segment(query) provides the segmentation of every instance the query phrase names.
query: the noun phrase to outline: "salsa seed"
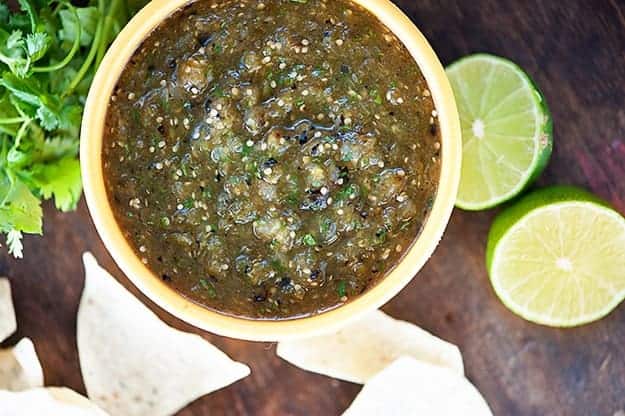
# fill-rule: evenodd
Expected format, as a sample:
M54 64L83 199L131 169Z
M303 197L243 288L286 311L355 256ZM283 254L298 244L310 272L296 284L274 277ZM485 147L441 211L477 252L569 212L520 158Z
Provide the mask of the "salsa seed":
M139 198L134 198L129 201L129 206L136 209L140 209L141 207L141 202Z

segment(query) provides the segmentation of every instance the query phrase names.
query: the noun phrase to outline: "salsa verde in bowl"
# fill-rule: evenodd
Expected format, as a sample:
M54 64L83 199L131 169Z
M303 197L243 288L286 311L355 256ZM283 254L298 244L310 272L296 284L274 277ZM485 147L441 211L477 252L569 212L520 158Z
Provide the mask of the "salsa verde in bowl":
M83 128L82 163L89 206L100 234L119 265L144 292L174 314L207 330L242 338L272 340L326 330L387 301L409 281L433 250L448 220L457 187L460 151L457 115L450 89L438 60L412 23L388 2L261 0L235 1L168 2L166 13L151 3L121 34L127 44L115 44L96 80L99 96L91 90Z

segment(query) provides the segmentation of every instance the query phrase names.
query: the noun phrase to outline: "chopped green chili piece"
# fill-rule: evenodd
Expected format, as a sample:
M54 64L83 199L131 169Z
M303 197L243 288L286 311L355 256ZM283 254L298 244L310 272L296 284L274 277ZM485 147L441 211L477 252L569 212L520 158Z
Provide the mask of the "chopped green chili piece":
M303 243L308 246L315 246L317 243L314 237L310 234L306 234L302 239Z
M209 297L213 298L217 297L217 293L213 283L205 279L200 279L199 282L202 287L208 292Z
M346 280L340 280L338 281L337 282L337 293L340 298L342 298L346 296L347 294Z

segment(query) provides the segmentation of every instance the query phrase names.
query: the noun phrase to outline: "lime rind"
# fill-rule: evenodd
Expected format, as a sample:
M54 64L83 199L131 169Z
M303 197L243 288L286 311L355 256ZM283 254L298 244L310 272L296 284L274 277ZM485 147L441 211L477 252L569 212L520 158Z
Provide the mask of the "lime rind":
M532 184L544 170L551 156L553 143L553 128L552 119L546 101L531 78L517 65L505 59L485 54L475 54L461 59L448 67L447 72L455 90L463 131L463 153L468 157L464 157L463 176L468 182L461 181L461 186L456 205L460 208L473 211L491 208L514 198ZM534 131L519 139L534 141L531 161L522 166L515 166L508 161L503 163L501 152L494 146L485 144L476 148L477 140L472 133L473 121L491 115L493 111L504 111L507 100L522 92L529 101L530 107L523 110L532 112L535 122ZM491 102L487 113L487 100L493 101L492 85L491 78L498 69L500 76L507 76L510 83L519 83L519 88L508 92L495 104ZM474 71L481 66L490 70L488 74L476 74L481 78L485 78L484 90L466 88L466 83L455 81L460 78L459 71ZM471 187L473 192L487 193L490 197L469 199L464 196ZM471 182L468 178L476 176L476 169L482 177L476 180L488 189L480 190L473 188L481 184ZM498 179L507 189L503 192L496 192L492 184L494 179ZM522 111L505 114L505 118L522 118L526 115ZM487 166L504 164L506 169L488 170ZM515 145L513 136L505 146L511 147ZM499 129L505 129L505 120L496 120L496 123L504 123ZM484 156L482 148L487 148L491 155ZM469 103L479 101L477 109ZM520 157L525 152L511 151ZM486 157L490 157L490 164L483 162ZM474 166L476 158L481 166ZM506 135L498 133L490 137ZM505 67L505 73L500 72Z
M534 192L500 214L495 221L489 234L486 255L487 268L494 291L507 308L528 321L555 327L574 327L592 322L604 317L617 307L625 298L625 277L621 279L617 288L603 284L602 276L595 271L584 273L593 279L577 279L575 288L558 287L556 291L560 299L547 298L553 301L549 310L540 310L528 307L535 299L529 299L522 305L512 294L532 279L541 279L542 286L535 292L537 298L547 289L549 284L566 283L566 279L547 279L549 268L532 277L527 276L522 282L515 282L516 286L512 288L503 284L504 277L497 274L504 261L509 269L514 262L505 252L509 248L510 240L518 237L532 220L540 216L549 215L549 211L560 213L566 209L576 208L610 221L615 226L614 233L624 241L622 245L610 253L615 256L625 257L625 218L609 206L606 202L587 192L575 187L562 186L542 189ZM607 300L599 306L585 312L585 296L596 296L596 286L603 292L608 292ZM528 245L522 245L524 261L540 263L543 256L539 253L533 257ZM569 316L555 316L553 312L557 304L560 308L567 303ZM582 311L578 313L570 313L580 305L580 297ZM587 253L577 253L581 258ZM548 250L548 246L544 245L541 249Z

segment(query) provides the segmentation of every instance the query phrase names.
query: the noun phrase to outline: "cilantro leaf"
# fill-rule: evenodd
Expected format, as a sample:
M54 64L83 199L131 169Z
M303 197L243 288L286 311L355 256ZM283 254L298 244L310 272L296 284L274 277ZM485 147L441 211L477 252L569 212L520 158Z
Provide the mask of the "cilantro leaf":
M44 106L40 106L36 112L36 116L39 121L41 126L46 130L51 131L57 128L60 122L60 118L52 111L48 108Z
M4 26L8 24L9 14L10 12L7 4L3 3L0 3L0 23Z
M3 86L11 92L15 98L35 107L35 117L41 122L41 126L46 130L51 131L55 129L60 124L62 116L59 114L58 105L58 97L44 93L40 89L39 85L33 81L27 81L19 78L11 73L5 72L0 80L0 86Z
M82 190L80 169L80 165L78 160L72 157L66 157L53 164L48 164L36 165L33 169L33 179L36 185L45 199L49 199L54 196L56 208L64 212L70 211L75 209L80 198Z
M30 25L30 19L28 15L24 13L17 13L15 14L11 14L9 17L8 27L15 29L22 29L27 30Z
M41 105L40 96L42 93L39 89L38 83L34 81L28 82L17 77L13 74L9 72L4 72L0 81L0 85L10 91L14 97L28 104L35 106Z
M43 32L37 32L33 34L28 34L26 38L26 50L32 63L42 58L45 54L48 48L50 47L51 41L47 33Z
M14 230L30 233L42 234L42 210L40 204L40 200L34 196L27 186L23 182L16 178L11 180L6 174L0 184L0 194L2 197L2 202L0 205L0 230L7 233Z
M80 46L89 46L93 40L94 35L96 30L100 14L96 7L85 7L76 9L79 19L81 27L80 34ZM75 40L78 35L78 26L74 16L70 10L64 9L59 14L62 27L58 34L60 39L65 41L72 42Z
M8 248L9 253L11 254L16 258L23 258L23 254L22 233L17 230L12 230L7 233L6 241Z
M14 49L22 47L24 43L23 34L24 33L20 30L13 30L9 36L6 41L6 47L9 49Z
M44 161L54 160L68 156L76 156L79 149L79 141L71 137L56 136L48 140L45 140L41 148L40 158Z

